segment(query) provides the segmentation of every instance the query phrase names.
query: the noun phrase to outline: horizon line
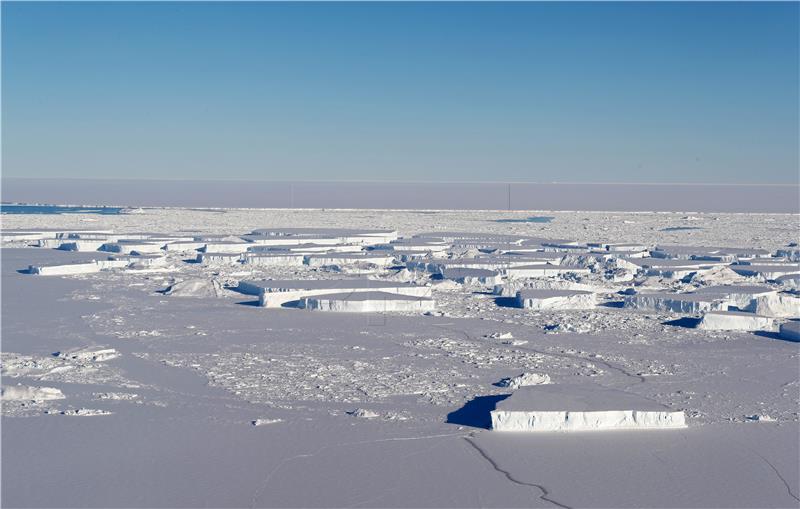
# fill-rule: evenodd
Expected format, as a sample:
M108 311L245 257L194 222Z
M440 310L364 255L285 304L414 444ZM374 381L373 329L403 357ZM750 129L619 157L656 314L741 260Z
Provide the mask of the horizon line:
M510 185L515 184L534 185L630 185L667 186L720 186L743 187L800 187L800 181L789 183L785 182L777 183L736 182L732 183L720 182L650 182L590 181L524 181L502 180L470 181L448 180L390 180L380 179L302 180L239 178L169 178L147 177L140 178L132 177L34 177L0 176L0 180L39 180L102 181L145 181L168 182L251 182L297 184L345 184L349 183L380 184L468 184L472 185L485 184L497 184Z

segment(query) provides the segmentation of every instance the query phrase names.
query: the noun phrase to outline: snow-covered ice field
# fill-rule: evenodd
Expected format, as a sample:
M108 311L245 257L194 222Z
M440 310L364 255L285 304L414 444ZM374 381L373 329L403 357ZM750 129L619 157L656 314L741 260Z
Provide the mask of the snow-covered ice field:
M326 210L144 209L141 213L103 216L84 214L3 216L2 279L2 506L11 507L794 507L800 506L799 344L788 337L798 317L798 215L782 214ZM519 389L535 403L537 386L548 387L547 411L558 410L558 394L579 386L582 400L595 410L591 395L620 390L635 408L598 408L603 411L637 411L655 407L684 412L686 428L516 432L492 431L490 411ZM349 280L349 295L329 294L319 310L310 305L259 306L258 281L269 280ZM243 263L238 249L271 244L274 237L287 239L285 247L253 253L304 253L316 261L327 251L364 251L364 259L335 256L320 263ZM596 293L596 305L517 308L517 291L529 289ZM28 268L104 260L101 269L69 275L31 274ZM471 278L465 285L447 277L447 267L488 267L490 285ZM630 307L634 296L684 294L680 306ZM396 293L409 285L426 286L425 311L404 305ZM316 232L264 235L267 228L347 228L350 232ZM51 232L74 233L90 250L52 249L76 239L55 239ZM515 277L513 267L561 267L540 277ZM198 245L233 252L198 264ZM135 244L154 257L122 254L114 249ZM378 290L359 296L356 280L374 281ZM748 330L717 330L741 327L742 312L766 318L746 321ZM668 272L647 266L653 254ZM526 222L526 218L547 215L551 222ZM700 328L704 312L718 312ZM375 300L374 312L357 312ZM725 311L740 322L727 325ZM641 298L642 306L664 298Z

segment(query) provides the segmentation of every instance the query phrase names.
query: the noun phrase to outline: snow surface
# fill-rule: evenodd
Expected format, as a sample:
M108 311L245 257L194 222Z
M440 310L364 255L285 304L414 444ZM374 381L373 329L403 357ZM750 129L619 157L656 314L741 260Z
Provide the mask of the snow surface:
M137 214L102 217L96 227L123 240L202 238L210 242L231 242L255 230L325 225L356 230L395 230L412 244L439 238L448 249L417 255L428 261L502 257L534 257L580 268L580 272L516 279L500 274L512 294L434 280L430 272L396 267L374 269L368 278L346 276L323 267L191 263L194 251L163 249L164 265L44 278L21 273L27 266L59 265L107 257L100 253L27 247L36 242L2 234L2 385L60 389L64 400L2 400L2 505L17 507L798 507L798 439L798 344L773 331L706 331L667 311L620 308L626 296L646 293L716 295L709 287L760 286L788 298L787 286L736 274L726 265L685 281L641 273L624 263L626 250L592 253L590 244L697 245L699 253L727 245L725 256L773 254L796 239L797 217L786 215L553 212L551 223L496 222L538 214L533 212L250 210L146 210ZM522 390L588 385L588 403L602 402L605 389L636 395L635 405L577 410L622 413L623 422L643 423L623 411L683 411L686 429L552 433L497 433L491 430L491 412ZM368 294L405 282L436 301L431 312L323 313L257 306L258 294L228 290L269 279L290 292L325 288L335 294L355 285ZM513 307L513 294L522 287L593 291L599 304L592 309L535 311ZM4 229L69 232L80 229L88 215L4 217ZM193 279L223 291L184 299L163 290ZM720 298L741 303L752 293L726 288ZM565 246L568 251L537 251L546 243ZM779 316L773 321L788 331L794 322ZM608 414L599 420L578 419L586 425L610 422ZM552 383L523 387L534 378ZM757 265L779 267L778 259ZM700 230L666 230L689 225Z

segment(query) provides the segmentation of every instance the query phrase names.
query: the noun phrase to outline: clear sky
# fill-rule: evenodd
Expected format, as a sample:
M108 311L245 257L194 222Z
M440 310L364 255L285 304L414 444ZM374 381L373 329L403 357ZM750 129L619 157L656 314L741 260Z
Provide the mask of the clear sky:
M793 183L798 182L798 79L800 3L24 3L2 2L2 132L4 177L81 177L218 178L279 180L562 181Z

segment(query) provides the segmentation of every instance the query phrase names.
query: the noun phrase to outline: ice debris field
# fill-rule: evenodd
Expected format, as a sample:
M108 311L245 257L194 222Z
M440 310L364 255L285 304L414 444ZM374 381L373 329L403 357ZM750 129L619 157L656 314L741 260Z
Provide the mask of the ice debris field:
M2 228L2 505L40 507L181 506L588 507L798 507L800 255L797 215L547 212L548 221L528 221L534 212L145 209L125 215L6 216Z

